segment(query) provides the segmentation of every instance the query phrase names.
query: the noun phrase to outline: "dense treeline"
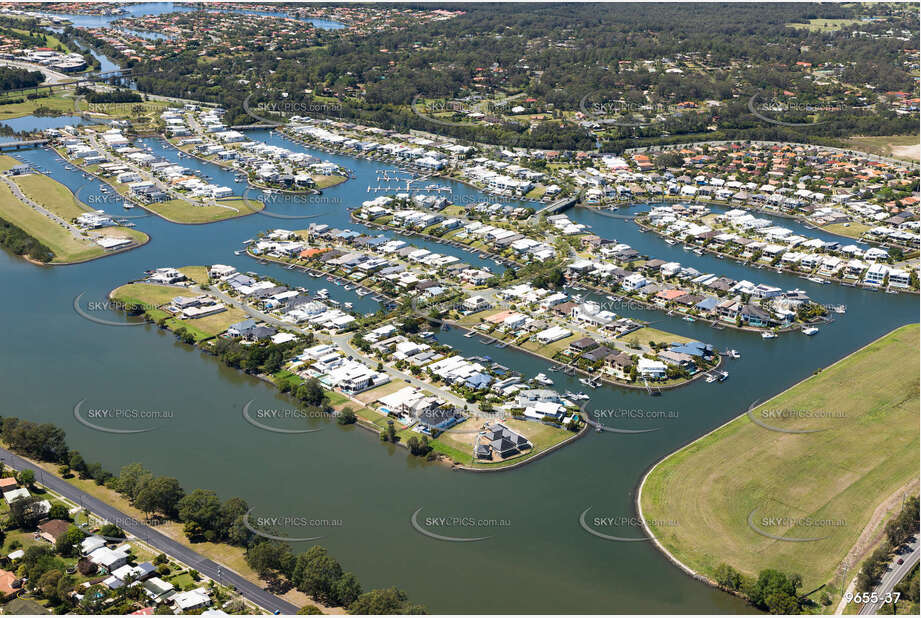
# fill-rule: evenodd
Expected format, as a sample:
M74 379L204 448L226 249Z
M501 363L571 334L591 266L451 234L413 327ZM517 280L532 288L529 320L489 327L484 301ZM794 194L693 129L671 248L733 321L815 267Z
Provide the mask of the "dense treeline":
M29 234L17 226L0 218L0 245L6 248L15 254L28 256L37 261L45 263L49 262L55 257L51 249Z
M797 61L843 67L841 77L846 83L868 84L881 91L914 89L915 83L900 61L906 43L884 32L904 28L917 32L917 17L863 22L827 31L786 28L787 23L804 23L813 18L854 18L863 15L861 5L768 4L695 4L693 11L680 4L607 5L464 5L464 16L351 37L319 32L319 46L307 41L302 48L250 50L243 54L200 60L197 48L174 53L164 47L162 60L134 64L140 90L219 103L227 109L230 124L251 123L242 102L255 91L249 107L285 101L290 108L307 110L323 103L309 92L335 97L337 102L317 114L402 130L431 130L463 140L533 148L583 150L595 147L596 136L561 116L560 110L578 110L586 96L641 105L648 94L654 107L689 100L730 100L748 88L768 93L792 88L804 102L833 94L847 110L858 103L853 94L821 84L796 66ZM842 112L829 115L829 122L801 127L772 126L752 116L741 97L728 109L720 108L719 137L706 133L712 139L790 139L801 141L855 134L891 134L913 132L912 119L877 113ZM509 94L526 93L554 106L543 121L469 125L437 125L411 109L416 96L452 98L480 94L480 86ZM639 139L654 142L666 134L683 138L705 132L715 120L711 113L687 112L644 127L616 129L604 132L602 149L616 151ZM707 66L684 76L665 72L659 59L668 57ZM620 66L620 61L656 59L653 72ZM254 91L239 87L241 78L261 85ZM892 8L874 7L873 16L892 14ZM853 36L856 29L874 36Z
M32 71L25 69L10 67L0 66L0 91L4 91L22 88L30 88L38 85L43 82L44 76L40 71Z
M0 418L0 439L12 450L24 456L59 465L59 473L65 475L73 473L116 491L150 519L151 515L181 522L190 541L222 542L246 548L246 560L259 575L271 582L276 591L282 592L293 586L325 605L346 606L352 614L372 614L425 613L424 607L409 603L404 592L394 588L364 592L355 575L346 571L321 547L316 546L301 555L295 555L287 544L262 538L247 522L248 504L243 498L235 497L222 502L212 490L196 489L186 494L176 478L155 475L139 463L124 465L117 476L107 472L100 463L88 464L79 452L68 448L64 431L49 423L40 424L14 417ZM22 507L13 517L27 518L29 502L22 500ZM24 470L25 479L32 483L35 474ZM308 605L305 613L314 613Z
M714 577L721 588L738 593L747 598L752 605L761 610L776 614L800 614L812 602L800 596L799 589L802 585L802 578L797 574L788 574L775 569L766 569L761 571L756 579L745 576L729 565L723 563L718 566Z
M262 578L272 582L271 586L280 592L292 586L324 605L346 607L350 614L426 614L424 606L410 603L405 593L396 588L377 590L364 593L358 579L353 573L344 571L341 565L322 546L314 546L300 555L295 555L288 545L275 541L264 540L251 546L246 553L246 561Z
M131 103L144 101L142 96L135 91L119 89L105 92L99 92L86 88L81 87L77 89L77 94L85 96L87 101L92 104L113 103Z

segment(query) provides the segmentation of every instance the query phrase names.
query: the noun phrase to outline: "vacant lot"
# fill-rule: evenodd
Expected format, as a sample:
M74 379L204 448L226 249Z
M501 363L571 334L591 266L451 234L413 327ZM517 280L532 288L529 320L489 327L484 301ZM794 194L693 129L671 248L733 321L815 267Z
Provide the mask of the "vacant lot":
M220 206L204 204L198 205L180 199L176 199L152 204L145 206L151 211L171 221L179 223L207 223L252 214L263 209L265 205L256 200L245 200L238 198L232 198L227 200L218 200Z
M246 313L236 307L228 307L226 311L194 319L180 319L169 317L171 314L159 309L152 309L169 303L175 296L193 296L193 292L176 288L140 283L132 283L120 287L113 291L112 297L124 303L138 303L147 308L152 318L157 319L167 316L166 325L169 329L174 331L181 327L192 333L198 341L212 337L225 331L229 326L246 318Z
M908 160L918 161L921 157L921 138L916 135L903 136L899 135L892 136L876 136L864 137L860 136L851 138L850 141L856 149L874 154L893 157Z
M679 525L652 529L659 541L686 566L712 577L719 563L726 563L751 576L768 567L801 574L805 591L832 581L841 562L870 521L876 507L918 476L919 326L904 326L750 411L751 416L775 429L764 428L743 415L663 460L651 471L642 488L641 510L646 520L675 520ZM760 531L789 539L821 539L808 542L793 542L765 537L748 525L750 519ZM787 433L775 430L814 430L810 433Z

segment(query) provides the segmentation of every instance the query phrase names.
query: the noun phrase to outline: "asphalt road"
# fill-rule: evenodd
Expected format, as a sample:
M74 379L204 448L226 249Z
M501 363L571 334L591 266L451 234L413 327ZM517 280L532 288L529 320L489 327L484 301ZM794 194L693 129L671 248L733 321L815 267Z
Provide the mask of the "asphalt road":
M911 552L897 556L890 565L888 570L881 579L880 583L873 592L877 595L877 601L868 603L862 605L859 612L860 615L872 615L879 614L885 600L885 596L904 578L919 561L921 557L921 543L917 539L910 546ZM896 563L899 558L904 559L902 564Z
M296 614L299 608L292 604L279 598L227 568L222 566L124 513L75 487L62 479L45 471L39 471L34 464L0 447L0 456L7 465L19 470L26 468L33 469L39 483L80 505L100 517L114 523L130 534L197 570L204 575L224 585L232 585L249 601L269 611L284 614Z

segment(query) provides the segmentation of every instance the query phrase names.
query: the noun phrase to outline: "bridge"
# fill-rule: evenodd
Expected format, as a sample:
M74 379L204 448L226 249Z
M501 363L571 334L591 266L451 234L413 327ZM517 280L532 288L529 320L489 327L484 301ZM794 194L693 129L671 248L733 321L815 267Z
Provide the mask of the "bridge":
M575 205L578 201L579 197L572 197L568 198L563 198L551 203L534 213L538 216L549 214L555 214L563 211Z
M0 151L10 151L30 148L36 146L46 145L51 140L45 139L35 139L33 140L29 140L4 143L0 144Z
M125 69L108 72L87 74L84 76L73 80L42 84L35 86L4 90L3 95L31 92L37 92L38 90L47 88L51 93L56 88L65 88L93 83L104 82L113 79L136 77L141 75L134 75L132 69Z

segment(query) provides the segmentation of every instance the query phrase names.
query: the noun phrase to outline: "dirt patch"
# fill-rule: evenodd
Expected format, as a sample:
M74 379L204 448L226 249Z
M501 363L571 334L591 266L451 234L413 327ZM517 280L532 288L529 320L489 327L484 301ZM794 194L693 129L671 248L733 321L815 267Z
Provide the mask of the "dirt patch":
M921 144L916 144L912 145L901 145L903 146L890 145L893 156L898 157L906 158L914 160L921 160Z

